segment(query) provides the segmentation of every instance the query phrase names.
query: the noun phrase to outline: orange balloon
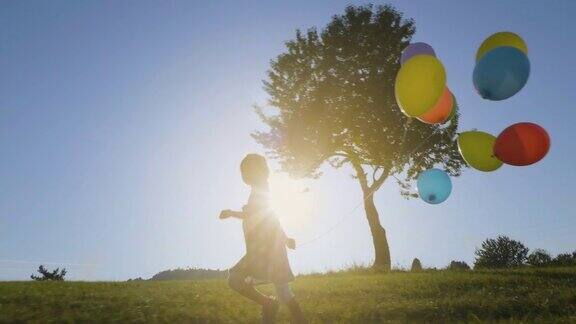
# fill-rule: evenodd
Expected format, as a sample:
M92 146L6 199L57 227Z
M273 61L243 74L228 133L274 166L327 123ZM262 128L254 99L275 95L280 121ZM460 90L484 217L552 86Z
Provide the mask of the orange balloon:
M424 114L418 117L419 120L425 123L432 124L441 124L447 121L451 114L454 104L453 96L447 86L442 95L434 107Z

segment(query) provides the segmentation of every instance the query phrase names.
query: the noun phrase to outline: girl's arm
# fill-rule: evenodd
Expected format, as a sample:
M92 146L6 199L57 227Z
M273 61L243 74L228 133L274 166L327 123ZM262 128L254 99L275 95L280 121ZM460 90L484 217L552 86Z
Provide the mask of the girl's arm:
M295 239L288 237L285 233L282 227L280 227L281 232L285 242L285 245L290 249L295 250L296 248L296 243Z
M254 212L255 208L255 207L248 204L243 206L242 211L235 211L228 209L222 211L219 216L220 219L224 219L232 217L240 219L242 219L246 218L249 214Z
M288 248L293 250L296 249L296 241L292 238L288 238L287 236L286 241L286 243L285 243Z
M233 211L228 209L222 211L219 216L220 219L224 219L232 217L240 219L244 219L245 217L245 213L242 211Z

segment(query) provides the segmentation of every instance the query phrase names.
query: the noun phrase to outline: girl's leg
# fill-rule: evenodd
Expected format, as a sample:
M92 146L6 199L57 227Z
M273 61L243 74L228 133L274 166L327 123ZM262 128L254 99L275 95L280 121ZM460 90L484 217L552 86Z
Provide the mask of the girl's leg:
M280 302L287 305L291 313L292 323L297 324L303 324L308 323L303 313L299 304L295 298L292 292L288 283L284 284L276 284L275 286L278 297Z
M229 272L228 283L231 288L243 296L263 306L267 305L271 303L271 299L269 297L262 294L256 290L253 286L246 283L245 281L245 277L234 272Z
M308 323L308 322L305 317L299 304L294 297L287 304L291 313L292 323L297 324L304 324Z
M262 306L262 324L270 324L274 323L276 314L279 306L277 301L274 299L264 295L259 292L253 286L248 284L244 281L245 277L230 271L229 275L228 282L231 288L236 291L243 296L257 303Z

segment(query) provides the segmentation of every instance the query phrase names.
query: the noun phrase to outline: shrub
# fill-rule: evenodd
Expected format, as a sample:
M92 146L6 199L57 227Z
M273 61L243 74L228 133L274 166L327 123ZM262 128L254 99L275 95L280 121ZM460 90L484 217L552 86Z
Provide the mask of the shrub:
M462 261L458 261L452 260L454 261L451 261L447 268L447 270L461 270L459 271L466 270L470 270L470 268L468 264L466 262Z
M545 250L541 249L536 249L529 254L527 258L527 264L531 265L532 266L539 267L546 266L551 264L552 258L550 254Z
M558 254L552 261L551 264L552 264L556 266L571 266L576 265L576 252L571 254L567 253Z
M41 274L41 276L37 276L33 274L29 277L34 280L39 281L63 281L65 276L67 272L65 268L61 270L58 268L52 271L47 270L43 265L40 265L37 271Z
M495 239L488 239L483 242L480 248L475 251L476 259L474 265L475 268L512 268L522 266L526 260L529 249L520 242L513 240L506 236L499 236Z
M419 259L418 258L414 258L414 259L411 266L411 271L413 272L417 272L422 271L422 265Z

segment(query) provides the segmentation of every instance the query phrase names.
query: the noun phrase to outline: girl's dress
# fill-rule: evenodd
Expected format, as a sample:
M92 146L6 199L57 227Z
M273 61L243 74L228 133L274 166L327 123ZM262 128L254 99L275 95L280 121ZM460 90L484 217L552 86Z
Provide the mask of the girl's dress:
M252 283L257 284L265 283L284 284L294 280L294 276L290 267L287 255L286 244L286 236L278 220L271 209L269 203L269 191L253 189L251 193L247 204L244 208L245 216L242 222L245 240L246 249L246 253L235 266L229 270L235 274L251 280Z

